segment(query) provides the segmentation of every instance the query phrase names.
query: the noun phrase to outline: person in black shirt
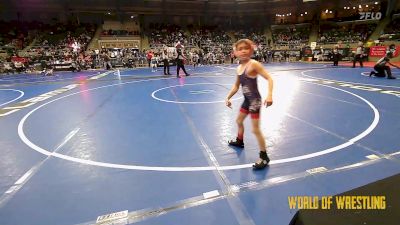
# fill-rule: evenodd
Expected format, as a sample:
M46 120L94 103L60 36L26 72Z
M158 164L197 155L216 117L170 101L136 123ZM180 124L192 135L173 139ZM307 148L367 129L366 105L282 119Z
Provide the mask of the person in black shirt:
M162 56L163 60L163 63L164 75L171 75L169 69L169 65L168 54L167 49L164 49L163 52Z
M338 66L338 62L339 62L340 55L338 51L338 47L336 46L335 46L332 53L333 66Z
M371 71L370 75L368 76L384 77L387 75L387 78L390 79L395 79L397 78L393 76L391 72L391 68L385 64L388 64L397 68L400 69L400 67L397 66L389 62L391 60L389 59L393 57L393 52L389 51L388 51L386 55L382 58L378 60L374 67L374 69L375 71ZM375 72L376 70L378 72ZM386 71L386 75L385 73Z
M187 77L188 76L191 75L187 73L184 66L184 60L187 59L183 56L182 51L181 49L177 49L177 53L178 53L176 60L177 64L177 78L181 77L179 75L180 68L181 69L182 67L182 69Z

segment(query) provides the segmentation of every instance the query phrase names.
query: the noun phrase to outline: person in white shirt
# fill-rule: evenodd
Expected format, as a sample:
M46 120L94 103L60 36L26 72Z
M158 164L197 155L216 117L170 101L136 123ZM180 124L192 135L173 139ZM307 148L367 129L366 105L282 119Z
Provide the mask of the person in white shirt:
M156 72L157 70L158 58L159 58L156 54L153 58L152 56L151 63L152 72Z
M17 72L19 73L24 71L25 69L25 67L23 63L19 61L15 61L17 62L14 62L14 67L15 67Z
M353 68L355 68L356 61L359 61L361 69L362 67L363 69L363 61L362 63L363 57L363 49L364 51L362 44L363 43L359 43L359 46L357 47L353 61Z
M4 68L4 72L8 74L9 73L13 73L14 72L12 67L10 63L11 62L6 62L3 64Z
M198 62L199 58L198 54L195 52L194 52L192 56L192 61L194 69L195 68Z

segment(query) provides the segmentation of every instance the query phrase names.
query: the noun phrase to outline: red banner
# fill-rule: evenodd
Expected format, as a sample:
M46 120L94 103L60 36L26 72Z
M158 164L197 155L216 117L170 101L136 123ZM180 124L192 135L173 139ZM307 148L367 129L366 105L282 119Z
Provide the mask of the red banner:
M387 47L385 46L372 46L371 48L370 46L370 51L369 56L374 57L382 57L386 55Z
M12 62L20 62L25 63L29 61L28 58L15 56L12 56L11 59Z
M371 48L370 46L370 51L369 56L374 57L382 57L386 55L386 52L390 49L386 46L372 46ZM400 46L396 46L396 50L393 54L393 57L397 57L399 55L400 51Z
M400 46L396 46L396 50L393 55L393 57L395 57L399 56L400 50Z

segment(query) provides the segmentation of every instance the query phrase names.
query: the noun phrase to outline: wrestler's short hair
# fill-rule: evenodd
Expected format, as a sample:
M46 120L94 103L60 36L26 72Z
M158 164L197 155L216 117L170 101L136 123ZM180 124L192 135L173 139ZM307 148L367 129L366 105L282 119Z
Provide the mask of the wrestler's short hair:
M237 47L239 44L246 43L244 44L248 45L254 52L255 46L254 42L248 39L242 39L238 40L235 44L234 42L233 48L235 51Z

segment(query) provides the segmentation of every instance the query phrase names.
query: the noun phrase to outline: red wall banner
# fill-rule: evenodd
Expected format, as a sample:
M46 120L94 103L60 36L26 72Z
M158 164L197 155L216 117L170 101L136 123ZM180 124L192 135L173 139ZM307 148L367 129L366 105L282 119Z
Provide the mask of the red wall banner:
M387 47L385 46L372 46L371 48L370 46L370 51L369 56L374 57L382 57L386 55Z
M387 51L388 51L388 47L386 46L371 46L370 49L369 56L374 57L381 57L385 56ZM393 57L397 57L399 55L400 51L400 46L396 46L396 50L393 55Z
M25 63L29 61L28 58L24 57L12 56L11 59L12 62L18 62L16 61L20 62Z

